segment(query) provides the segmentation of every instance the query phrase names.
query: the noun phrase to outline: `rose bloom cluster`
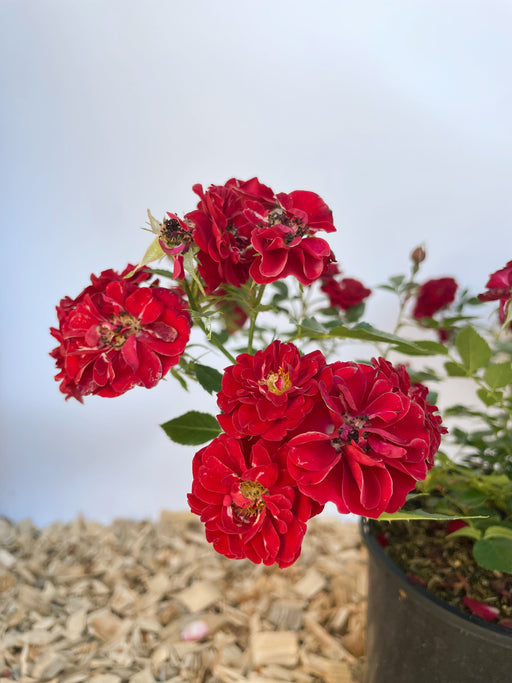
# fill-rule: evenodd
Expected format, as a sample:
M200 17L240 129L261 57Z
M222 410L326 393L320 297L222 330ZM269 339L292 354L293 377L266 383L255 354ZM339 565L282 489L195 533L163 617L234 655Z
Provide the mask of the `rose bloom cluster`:
M191 249L206 292L219 298L219 310L230 333L244 326L248 313L223 298L226 283L239 288L250 280L263 285L293 275L303 286L321 278L330 282L329 293L339 286L329 274L338 271L328 242L315 235L318 231L335 232L331 210L316 193L308 191L277 193L254 178L244 181L232 178L223 185L212 185L205 192L200 184L192 188L200 199L196 208L181 219L171 212L161 224L155 221L160 248L173 262L173 278L178 281L185 278L184 258ZM94 394L106 397L118 396L136 386L151 388L178 362L189 340L191 321L181 288L162 288L155 282L148 286L149 272L130 265L121 273L110 270L91 276L91 284L74 299L66 296L57 307L58 328L50 328L59 345L51 353L59 371L56 377L66 398L73 397L82 402L84 396ZM371 291L352 279L347 292L341 299L331 295L331 305L345 309L362 301Z
M190 508L205 524L207 538L219 552L231 558L288 566L297 559L308 520L321 511L327 502L333 502L341 513L353 513L375 518L386 512L395 512L404 504L406 496L431 468L444 429L436 407L427 402L425 386L411 383L404 365L396 367L383 358L373 360L370 365L352 362L327 363L320 350L302 356L293 344L274 341L264 350L238 356L235 365L226 368L218 396L219 422L224 432L194 456L192 492L188 496Z
M374 517L400 509L416 482L425 478L445 431L435 406L428 403L426 387L411 383L406 369L379 358L368 364L349 362L328 363L320 350L303 355L292 343L275 342L253 354L242 353L224 373L218 398L220 435L196 453L193 462L193 484L188 499L191 510L204 522L207 538L219 552L231 558L289 566L299 555L308 520L332 501L340 512ZM194 301L185 299L186 273L191 267L202 296L212 296L229 333L243 326L249 313L225 293L230 287L240 288L248 283L262 286L291 276L305 287L317 281L332 307L345 312L361 304L372 292L356 279L343 277L328 244L318 233L335 231L331 210L317 194L305 190L278 194L255 178L245 181L232 179L223 185L193 186L199 198L198 207L181 218L170 212L161 224L150 216L150 223L162 251L173 261L173 287L161 287L146 268L128 266L123 272L103 271L75 299L64 297L57 308L58 326L50 330L58 345L51 353L58 370L56 378L64 395L82 401L85 395L116 397L137 386L152 388L180 361L189 341ZM420 287L413 317L427 318L453 301L457 283L448 277ZM502 296L505 275L491 283Z

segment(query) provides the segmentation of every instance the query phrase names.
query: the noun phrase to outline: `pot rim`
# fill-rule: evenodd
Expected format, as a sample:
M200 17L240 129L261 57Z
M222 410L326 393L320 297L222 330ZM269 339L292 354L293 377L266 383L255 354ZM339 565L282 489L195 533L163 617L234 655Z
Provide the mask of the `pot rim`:
M459 627L482 636L484 631L488 634L490 632L502 637L506 643L512 645L512 631L492 622L488 622L477 616L471 616L445 602L422 586L411 582L405 573L390 558L380 545L371 530L373 519L361 517L360 525L362 538L368 549L373 554L374 558L390 572L405 583L415 599L423 605L430 612L434 611L438 612L438 607L442 608L441 618L446 621L453 622L459 620Z

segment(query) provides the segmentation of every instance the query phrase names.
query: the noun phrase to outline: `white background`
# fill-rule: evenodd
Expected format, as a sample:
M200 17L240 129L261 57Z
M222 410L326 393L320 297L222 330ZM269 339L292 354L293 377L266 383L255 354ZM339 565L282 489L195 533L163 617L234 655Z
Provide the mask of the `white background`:
M276 191L307 189L318 192L332 208L339 231L329 239L346 272L371 286L406 268L411 248L425 240L429 254L424 277L451 275L478 293L491 273L512 257L511 57L512 4L504 0L424 0L239 1L229 0L0 0L1 158L1 407L0 512L16 520L29 516L38 524L73 518L79 512L106 522L115 516L155 517L161 508L185 509L193 449L174 446L156 425L194 407L215 412L214 402L197 393L185 394L174 381L163 382L154 390L137 389L115 400L88 397L83 405L64 399L55 382L48 327L56 322L54 307L65 294L75 297L88 282L89 274L139 260L149 236L142 231L148 206L158 218L168 209L180 213L194 209L193 183L220 184L233 176L245 179L256 175ZM370 304L369 311L380 324L388 305L386 295Z

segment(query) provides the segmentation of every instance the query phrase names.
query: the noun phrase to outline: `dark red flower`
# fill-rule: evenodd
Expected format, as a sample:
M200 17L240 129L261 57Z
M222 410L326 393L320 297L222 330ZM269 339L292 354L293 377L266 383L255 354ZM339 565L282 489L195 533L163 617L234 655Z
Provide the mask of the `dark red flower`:
M200 198L197 210L188 213L184 218L194 224L193 235L198 248L199 272L205 282L207 291L211 292L226 283L239 287L245 283L249 276L249 268L254 256L254 250L251 244L251 233L254 227L252 222L247 218L246 211L250 209L259 213L274 205L275 199L273 191L259 182L256 178L246 181L232 179L222 186L211 185L205 192L200 184L192 188Z
M232 559L248 558L253 562L268 565L276 563L282 568L291 565L299 556L307 520L322 510L322 506L301 494L287 472L285 458L277 442L267 442L261 439L236 439L222 433L194 456L192 492L187 497L192 512L200 516L205 525L206 537L218 552Z
M488 291L479 295L479 300L484 302L498 300L500 301L499 310L499 319L502 324L506 319L508 305L512 295L512 260L510 260L503 269L497 271L490 275L489 279L486 285Z
M259 217L259 222L254 218L256 227L251 236L252 245L257 253L250 269L250 274L254 281L260 284L266 284L291 275L295 277L304 285L308 285L320 277L325 270L332 257L330 247L326 241L313 235L319 230L330 232L335 230L332 220L332 212L322 199L316 193L304 191L295 191L289 194L281 193L277 195L278 204Z
M456 292L458 286L455 280L450 277L429 280L419 287L415 306L413 312L413 317L418 320L425 317L432 317L434 314L454 301Z
M60 344L49 354L55 359L59 372L56 377L66 398L73 397L81 402L84 395L93 394L109 397L117 396L136 386L153 387L179 360L190 335L190 318L180 293L159 287L142 287L138 285L149 276L143 270L127 280L113 271L103 271L99 277L91 276L92 283L75 300L65 297L57 308L59 328L51 328L51 333ZM134 269L130 265L124 272Z
M350 278L344 278L339 281L331 277L323 277L322 280L321 290L327 294L330 302L330 306L347 311L348 309L361 303L371 294L371 290L365 287L360 281Z
M383 359L372 361L372 366L348 362L338 362L326 367L319 382L324 400L323 410L318 402L307 420L289 441L289 468L301 491L322 503L332 500L343 514L349 512L370 517L377 517L384 512L394 512L402 506L408 492L414 488L416 481L424 479L432 463L433 451L436 447L438 434L443 429L429 409L425 409L422 392L416 397L417 390L410 390L410 382L405 368L401 366L396 368Z
M265 349L254 354L242 354L237 357L236 364L225 369L222 381L222 388L217 397L218 406L224 412L218 416L219 425L229 434L236 437L257 435L269 440L281 440L290 431L296 428L310 410L315 400L319 400L318 375L326 362L322 353L318 350L301 357L299 350L292 343L283 343L276 340Z

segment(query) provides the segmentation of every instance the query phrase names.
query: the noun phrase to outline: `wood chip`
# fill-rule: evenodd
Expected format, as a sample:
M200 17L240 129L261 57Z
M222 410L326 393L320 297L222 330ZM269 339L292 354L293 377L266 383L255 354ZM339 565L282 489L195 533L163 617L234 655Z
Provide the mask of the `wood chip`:
M28 520L15 524L0 516L0 683L16 680L20 683L188 683L239 683L246 680L255 683L362 683L366 597L366 553L360 542L357 526L322 517L311 520L300 559L288 569L231 561L217 554L204 539L204 531L198 519L189 513L163 512L158 522L115 520L109 527L81 517L69 524L56 523L39 530Z
M297 634L290 631L270 631L268 632L259 632L252 635L250 643L252 664L256 667L266 664L274 663L291 667L297 665L299 651Z
M306 573L300 581L295 586L295 590L306 600L311 598L318 592L324 588L326 584L325 578L312 566Z
M208 607L214 603L220 598L220 594L218 588L208 581L195 581L191 586L179 593L178 598L190 612L198 612Z

